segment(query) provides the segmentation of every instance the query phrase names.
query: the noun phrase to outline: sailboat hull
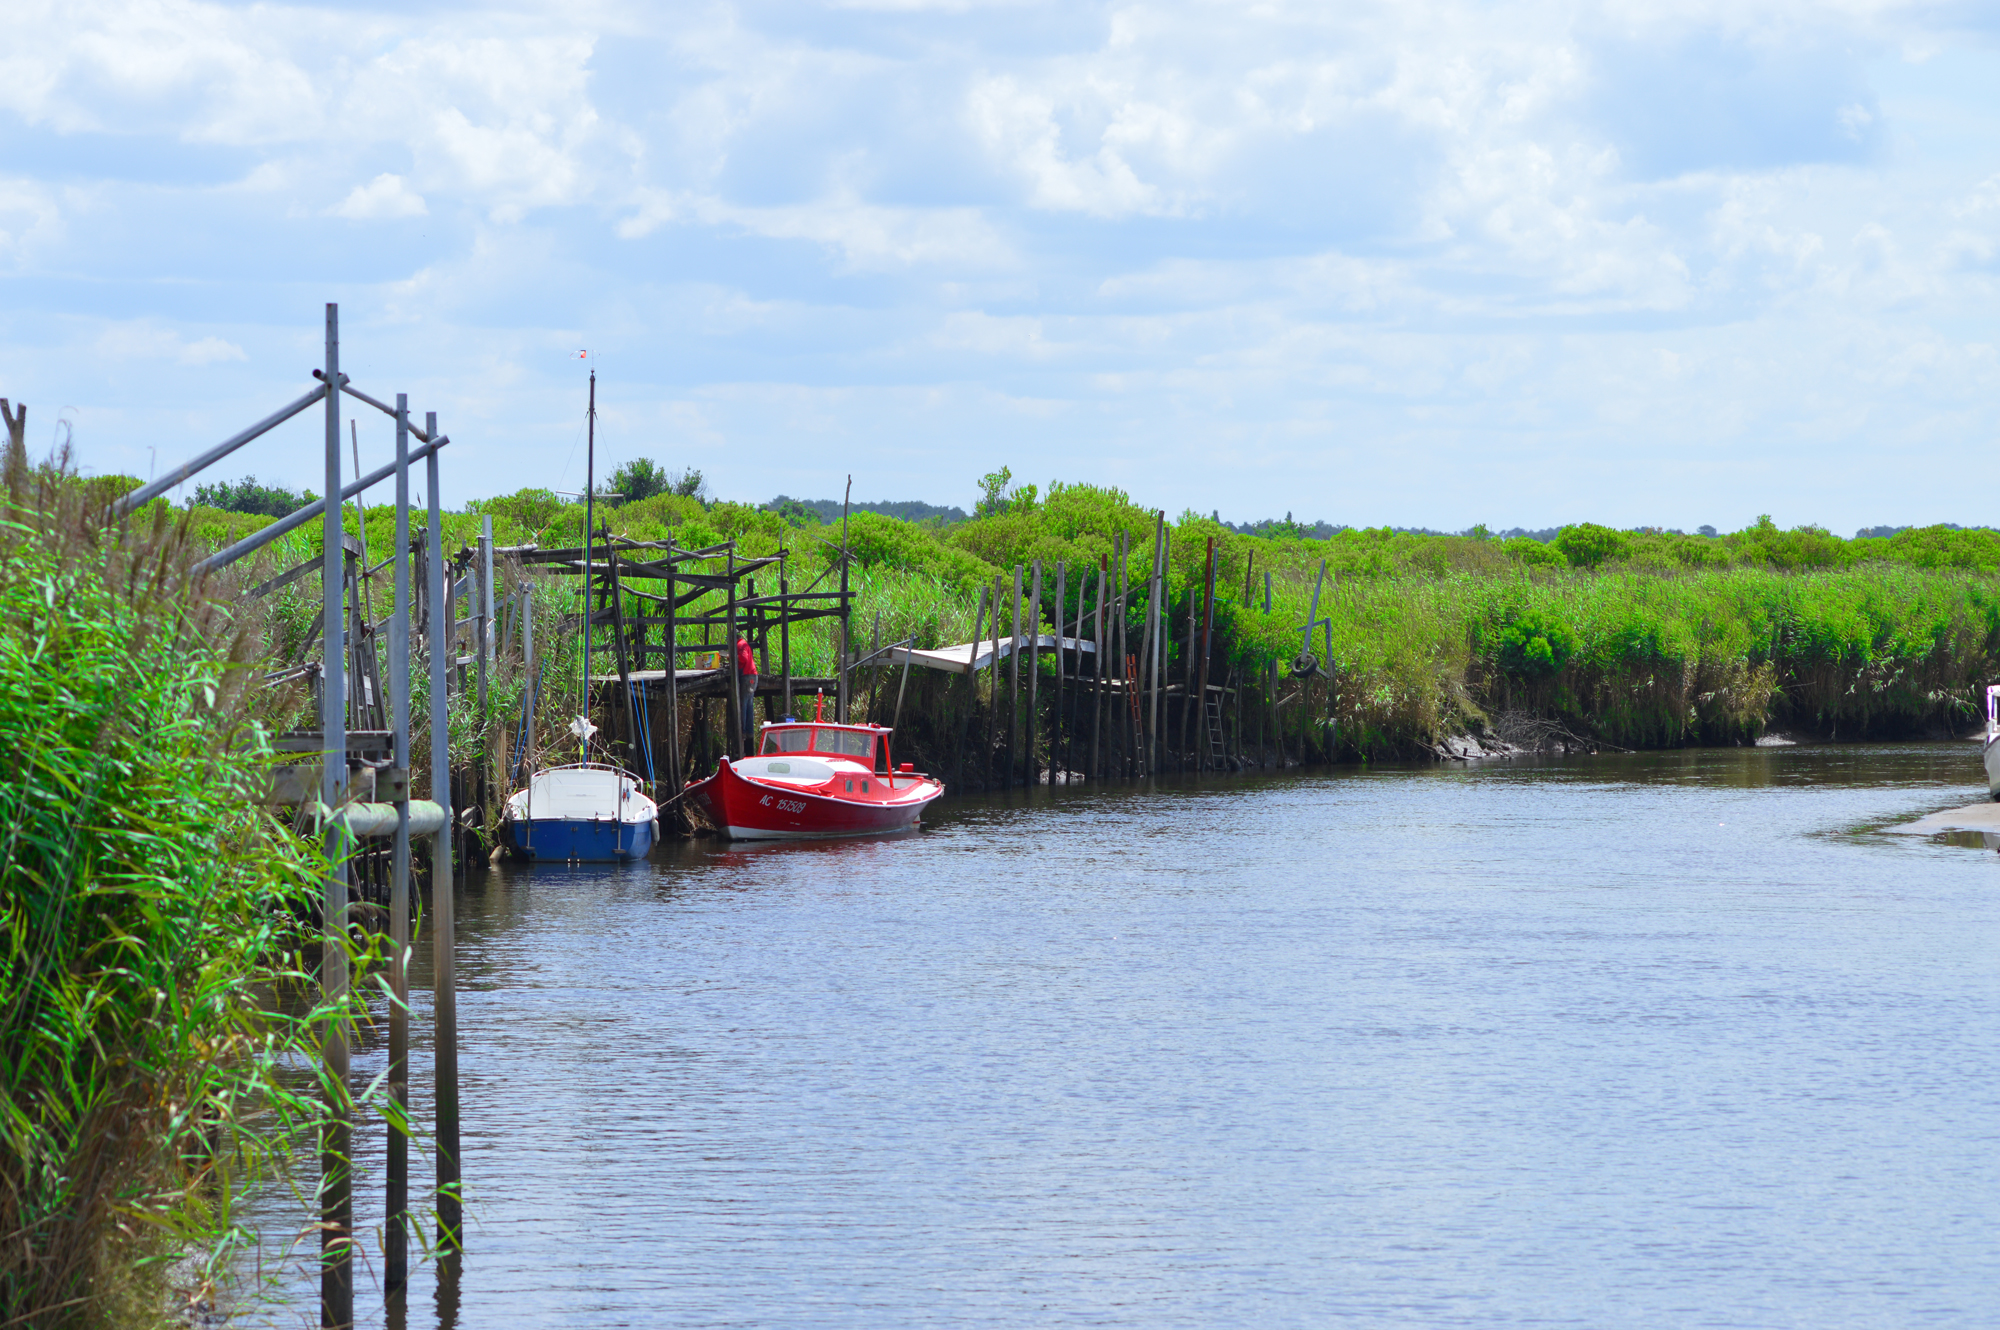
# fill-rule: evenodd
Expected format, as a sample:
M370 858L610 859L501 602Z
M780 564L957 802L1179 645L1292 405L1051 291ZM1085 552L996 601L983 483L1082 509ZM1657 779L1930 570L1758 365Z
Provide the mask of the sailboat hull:
M508 825L513 848L523 856L539 860L590 862L619 862L646 858L654 843L654 822L623 822L552 818L513 821Z

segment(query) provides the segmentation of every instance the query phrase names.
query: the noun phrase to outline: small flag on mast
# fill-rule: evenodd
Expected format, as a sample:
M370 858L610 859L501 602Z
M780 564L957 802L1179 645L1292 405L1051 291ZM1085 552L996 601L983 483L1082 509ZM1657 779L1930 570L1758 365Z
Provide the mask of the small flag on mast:
M589 354L587 350L580 350L577 354L577 358L582 359L586 359Z

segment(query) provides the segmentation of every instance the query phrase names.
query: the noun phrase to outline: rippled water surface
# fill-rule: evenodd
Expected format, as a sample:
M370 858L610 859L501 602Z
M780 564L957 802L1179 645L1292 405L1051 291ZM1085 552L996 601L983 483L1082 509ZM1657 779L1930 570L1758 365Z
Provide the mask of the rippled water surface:
M2000 968L2000 855L1959 842L1880 835L1879 826L1983 796L1972 746L1736 750L1256 778L945 801L921 833L899 839L743 850L693 841L633 867L496 868L460 890L465 1169L472 1226L455 1304L426 1267L412 1285L409 1325L509 1326L1974 1326L2000 1321ZM380 1222L379 1127L367 1133L363 1215ZM428 1114L429 1010L418 1003L415 1096ZM367 1324L385 1316L368 1271L358 1303Z

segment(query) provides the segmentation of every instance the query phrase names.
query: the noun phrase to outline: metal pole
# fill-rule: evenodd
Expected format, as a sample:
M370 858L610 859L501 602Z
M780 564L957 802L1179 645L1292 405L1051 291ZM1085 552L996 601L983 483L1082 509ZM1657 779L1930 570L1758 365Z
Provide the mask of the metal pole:
M592 600L591 550L594 533L594 458L595 372L593 368L589 381L589 405L587 415L588 440L586 482L586 520L584 537L583 616L582 715L587 733L591 696L590 672ZM580 738L581 751L580 760L588 763L588 738Z
M851 497L851 475L848 475L844 492L840 557L841 563L841 602L838 671L837 720L844 724L848 722L848 676L847 661L850 653L851 621L850 580L848 561L848 516ZM997 599L995 610L997 617Z
M396 400L396 506L394 587L395 611L391 622L389 682L394 710L395 766L401 777L395 801L399 818L392 851L391 912L391 1005L389 1025L389 1094L400 1113L408 1113L408 954L410 942L409 882L410 866L409 797L410 741L410 551L408 461L409 443L407 395L399 393ZM408 1134L392 1123L388 1141L384 1286L386 1296L397 1297L407 1282Z
M440 1247L450 1251L462 1250L462 1209L459 1196L460 1168L459 1098L454 950L455 916L450 769L447 703L448 655L455 651L451 639L451 606L443 594L443 553L438 459L434 451L427 460L429 597L431 609L430 692L432 768L432 799L445 810L444 823L434 837L432 855L432 906L435 995L435 1052L434 1067L437 1141L436 1164ZM426 413L426 432L436 438L436 413Z
M206 573L231 564L322 516L327 508L326 500L320 499L279 520L259 529L243 539L196 564L196 572ZM395 468L392 462L346 485L339 496L339 502L352 497L393 476ZM410 462L421 460L451 441L447 438L442 438L410 453Z
M329 1095L329 1119L322 1132L320 1190L322 1325L342 1328L353 1323L351 1153L351 1109L348 1098L349 1055L344 1014L338 1014L326 1027L322 1050ZM345 693L346 621L343 606L345 556L340 504L329 504L323 513L323 597L324 667L321 710L323 760L320 800L329 810L343 803L347 780ZM345 831L336 821L327 831L321 978L324 1000L337 1014L347 1001L349 978L345 927L348 894ZM339 394L326 393L324 491L332 496L342 491ZM325 371L329 382L338 382L338 305L326 304Z
M123 516L203 470L264 433L305 410L326 396L327 390L323 384L277 412L163 476L127 494L114 505L114 515Z

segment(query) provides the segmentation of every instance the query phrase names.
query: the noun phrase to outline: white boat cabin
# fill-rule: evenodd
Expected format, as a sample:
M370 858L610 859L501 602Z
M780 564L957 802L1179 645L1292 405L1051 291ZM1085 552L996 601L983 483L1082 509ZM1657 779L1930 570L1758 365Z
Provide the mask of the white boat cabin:
M618 821L623 822L650 821L658 814L655 803L642 792L638 778L615 767L592 764L555 767L534 772L526 786L508 798L507 813L516 820Z

